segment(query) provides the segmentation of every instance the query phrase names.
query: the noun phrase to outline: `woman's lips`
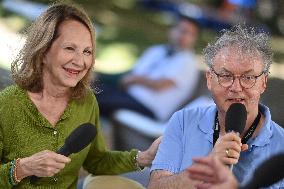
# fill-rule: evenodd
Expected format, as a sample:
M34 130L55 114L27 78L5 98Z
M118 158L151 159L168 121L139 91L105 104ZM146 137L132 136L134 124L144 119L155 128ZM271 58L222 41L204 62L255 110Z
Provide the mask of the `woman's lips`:
M80 72L80 70L77 70L68 68L64 68L64 70L71 74L78 75Z

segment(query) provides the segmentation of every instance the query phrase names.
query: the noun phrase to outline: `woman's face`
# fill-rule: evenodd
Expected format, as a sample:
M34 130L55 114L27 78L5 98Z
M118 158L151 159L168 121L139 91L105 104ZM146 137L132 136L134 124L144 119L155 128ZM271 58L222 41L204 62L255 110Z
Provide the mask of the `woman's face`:
M93 60L92 49L93 47L91 34L88 28L84 25L78 21L74 20L68 20L63 22L59 25L58 32L58 36L52 44L50 48L46 53L43 59L43 77L44 87L48 84L50 85L69 88L75 87L78 83L86 74L92 65Z

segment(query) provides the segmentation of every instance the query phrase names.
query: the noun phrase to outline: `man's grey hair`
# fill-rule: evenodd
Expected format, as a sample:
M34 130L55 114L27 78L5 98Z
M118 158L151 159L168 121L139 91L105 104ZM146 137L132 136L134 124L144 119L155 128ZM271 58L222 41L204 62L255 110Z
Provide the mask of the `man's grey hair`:
M219 51L225 47L229 47L236 46L243 53L248 53L254 56L260 55L262 57L264 66L264 73L268 73L272 60L273 53L272 52L270 42L270 38L268 34L262 31L256 31L256 29L252 27L248 27L237 25L228 30L223 30L223 34L218 38L217 38L215 42L207 45L203 52L205 59L205 63L212 69L214 59L216 55Z

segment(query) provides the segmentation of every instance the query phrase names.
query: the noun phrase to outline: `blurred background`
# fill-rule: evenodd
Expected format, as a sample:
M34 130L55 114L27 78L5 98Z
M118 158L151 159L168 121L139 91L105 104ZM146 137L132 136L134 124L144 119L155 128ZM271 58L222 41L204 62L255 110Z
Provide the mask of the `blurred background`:
M81 5L87 11L94 23L96 28L96 58L95 71L109 74L119 74L129 71L135 63L137 59L146 48L154 44L167 42L167 31L174 22L179 12L184 14L198 22L201 27L200 34L195 48L198 58L200 69L204 71L205 65L203 62L202 49L217 36L220 31L238 23L245 23L255 27L259 30L263 30L272 35L272 46L274 54L273 65L272 64L268 89L262 98L262 102L269 106L272 112L273 119L281 125L284 125L284 118L282 110L284 109L284 24L284 0L106 0L76 0L64 2L74 2ZM25 32L27 28L35 18L47 8L48 4L54 3L54 1L48 0L0 0L0 90L12 83L9 72L11 63L16 56L25 41ZM109 146L113 144L112 138L113 134L106 129L106 136L110 139ZM136 146L132 142L129 146L119 145L114 145L118 148L123 149ZM116 136L116 143L123 143L125 134L120 137ZM157 135L151 131L150 142ZM206 88L204 80L199 88ZM143 148L148 145L144 144L139 147ZM150 126L153 122L147 122ZM162 130L156 133L160 133L164 130ZM137 123L137 119L133 122Z
M97 45L95 71L110 74L117 74L125 72L131 69L137 59L146 48L154 44L167 42L167 30L174 22L179 12L197 20L201 27L201 31L195 48L198 58L200 69L204 70L205 66L202 55L202 49L206 46L208 42L213 40L220 31L238 23L245 23L271 34L272 38L272 45L274 56L268 90L263 97L263 102L271 108L273 119L281 125L284 125L284 118L282 110L284 107L284 88L283 82L284 76L284 0L106 0L79 0L75 1L65 1L70 3L74 2L83 6L95 24L96 30ZM32 21L54 1L46 0L0 0L0 90L12 83L9 73L10 65L25 41L25 31ZM207 88L204 84L203 88Z
M284 0L169 0L109 0L105 1L101 0L79 0L72 1L82 5L87 11L95 23L97 34L97 55L96 70L107 73L118 73L126 71L130 69L139 55L148 47L153 44L165 42L167 38L167 30L174 20L177 13L180 11L197 20L200 24L202 28L200 37L196 47L196 52L201 55L202 50L208 42L212 40L220 30L227 28L237 23L246 23L257 27L272 34L272 45L274 53L275 66L282 69L271 70L273 76L284 77L283 67L284 63ZM24 33L26 28L42 11L46 9L46 4L54 2L49 0L32 0L28 1L14 0L0 0L0 64L1 68L9 69L10 63L17 53L25 38ZM202 65L202 57L200 57L200 62Z

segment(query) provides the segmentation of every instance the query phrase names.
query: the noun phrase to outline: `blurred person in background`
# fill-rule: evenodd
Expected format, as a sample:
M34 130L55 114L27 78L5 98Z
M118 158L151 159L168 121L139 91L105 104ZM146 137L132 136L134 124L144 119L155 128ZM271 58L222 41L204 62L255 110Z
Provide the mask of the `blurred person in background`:
M239 0L223 0L222 2L221 9L231 15L227 15L231 17L230 19L237 19L235 18L231 18L234 16L236 17L241 16L247 19L251 19L253 15L253 11L256 7L257 5L257 1L255 0L245 0L247 1ZM227 16L225 15L223 15L223 16ZM240 19L239 22L241 21ZM240 18L236 18L238 19Z
M140 152L134 149L129 152L110 151L106 148L99 120L99 110L96 99L89 85L95 58L95 37L93 24L85 12L80 8L74 5L60 4L54 4L47 9L32 25L29 29L27 39L24 46L16 60L12 64L11 71L15 84L4 89L0 94L0 175L1 179L0 188L45 188L76 189L79 170L82 166L89 172L95 175L106 174L119 174L125 172L137 170L141 167L150 165L155 155L159 143L159 139L146 151ZM79 126L84 123L91 123L96 127L97 135L92 143L79 152L68 157L55 152L63 146L65 139ZM33 176L42 177L36 184L31 183L29 178Z
M210 69L206 72L207 85L216 105L204 107L190 108L186 108L173 114L166 127L166 130L151 168L151 176L148 189L167 189L194 188L197 182L188 178L187 168L193 165L193 157L214 156L225 165L234 165L233 172L239 182L244 183L250 179L255 168L261 163L271 156L278 153L284 152L284 129L272 120L269 108L259 102L261 96L264 92L267 86L268 75L270 66L272 62L272 54L269 36L263 32L258 32L253 28L249 28L238 25L224 32L214 43L210 44L204 49L205 62ZM246 123L243 132L239 135L234 132L225 133L225 116L228 109L233 103L240 103L245 106L247 113ZM280 188L284 186L283 180L271 187L275 188Z
M181 15L179 19L171 29L169 33L169 43L167 44L153 46L147 49L139 59L131 72L123 77L120 82L120 86L116 87L106 85L102 85L103 92L97 95L97 98L101 113L104 116L109 116L116 110L124 108L125 109L129 109L159 120L167 120L171 115L175 111L193 94L199 79L199 71L197 61L193 49L199 33L199 26L197 22L185 16Z

